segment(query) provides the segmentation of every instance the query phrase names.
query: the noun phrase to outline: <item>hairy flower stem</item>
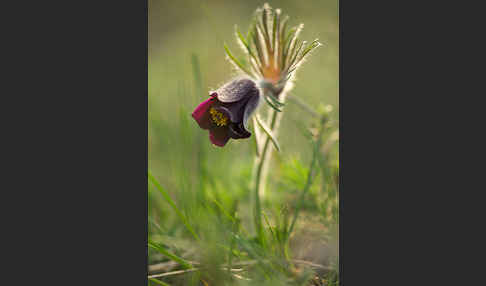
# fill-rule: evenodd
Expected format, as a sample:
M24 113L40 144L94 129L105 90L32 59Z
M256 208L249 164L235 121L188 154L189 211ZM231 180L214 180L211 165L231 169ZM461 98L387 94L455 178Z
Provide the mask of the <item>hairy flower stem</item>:
M261 146L256 146L260 151L255 160L253 169L254 170L254 200L255 204L254 217L255 228L260 242L263 242L263 231L261 219L261 203L260 198L264 196L266 182L268 175L268 169L270 164L272 152L269 151L271 138L267 135L264 141L263 147L260 149ZM282 112L278 112L270 108L268 115L268 124L274 136L276 136L282 115ZM284 90L278 97L282 103L284 102L286 93Z

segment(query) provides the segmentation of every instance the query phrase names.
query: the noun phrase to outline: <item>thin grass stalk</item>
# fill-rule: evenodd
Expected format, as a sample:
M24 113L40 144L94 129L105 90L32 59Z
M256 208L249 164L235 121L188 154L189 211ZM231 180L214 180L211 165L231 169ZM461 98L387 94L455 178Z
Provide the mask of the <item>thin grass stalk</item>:
M189 231L196 240L199 241L199 238L191 226L188 222L186 218L182 213L169 195L166 191L158 182L153 175L149 172L148 175L148 179L153 183L156 188L162 195L167 203L172 207L174 211L183 223L188 231Z
M147 279L159 285L166 286L170 286L170 284L168 284L160 280L153 278L149 278Z
M198 170L197 174L198 178L198 186L199 190L197 194L200 204L206 200L206 191L205 189L207 172L206 171L206 154L204 146L202 143L203 139L203 135L199 132L196 136L196 145L198 149L197 156L197 166ZM195 98L203 94L202 79L202 75L200 67L200 63L197 54L192 54L191 61L192 59L193 74L195 89Z
M294 228L306 195L312 185L314 177L315 169L318 165L317 162L319 158L320 150L322 143L323 131L324 133L326 121L327 123L326 117L323 116L321 119L321 124L319 130L317 134L317 139L313 143L313 155L307 178L306 185L305 185L298 202L288 233L287 240L288 240Z
M314 171L316 164L318 156L318 149L319 149L316 143L314 141L313 146L313 157L311 163L311 164L307 178L306 184L302 192L299 200L297 204L296 210L289 229L287 239L289 238L295 226L296 221L299 215L301 207L302 207L305 196L312 184L314 175Z
M170 259L178 263L186 269L188 269L192 268L192 267L191 263L190 263L184 259L172 253L171 253L163 247L157 244L149 239L148 244L148 246L158 251Z

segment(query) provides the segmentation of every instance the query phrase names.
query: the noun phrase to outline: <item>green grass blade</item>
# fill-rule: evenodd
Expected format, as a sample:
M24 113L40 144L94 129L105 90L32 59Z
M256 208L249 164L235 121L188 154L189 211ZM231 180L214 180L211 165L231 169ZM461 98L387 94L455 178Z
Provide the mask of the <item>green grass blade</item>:
M196 240L199 240L199 238L196 234L193 229L188 223L185 217L182 213L178 208L172 199L169 195L152 175L149 171L148 176L149 180L154 184L157 189L162 195L167 202L172 207L175 212L179 217L188 230L193 236Z
M153 278L149 278L149 280L159 285L168 286L170 286L170 284L168 284L160 280Z
M238 223L237 222L236 218L235 218L226 210L224 208L216 199L212 199L212 202L215 204L225 217L226 217L234 224ZM245 229L242 226L242 230L245 234L247 233Z
M198 150L196 159L197 161L197 166L198 170L197 174L198 178L198 189L197 198L199 202L204 201L206 196L206 191L205 186L207 181L206 176L207 173L206 168L206 151L204 147L203 140L203 133L197 133L195 140L195 145ZM202 76L199 59L197 54L193 53L191 59L192 61L193 75L195 87L195 94L194 98L198 98L204 94L203 90L202 81Z
M287 97L287 100L295 104L306 112L314 117L319 117L320 115L313 107L308 104L303 100L299 97L293 94L289 94Z
M157 244L149 239L148 242L148 246L158 251L162 254L174 261L178 263L185 268L188 269L192 268L192 265L188 262L182 258L168 251L163 247Z
M266 216L265 212L262 212L264 219L264 220L267 225L272 238L276 241L277 241L277 237L273 230L273 229L270 223L269 222L267 215Z

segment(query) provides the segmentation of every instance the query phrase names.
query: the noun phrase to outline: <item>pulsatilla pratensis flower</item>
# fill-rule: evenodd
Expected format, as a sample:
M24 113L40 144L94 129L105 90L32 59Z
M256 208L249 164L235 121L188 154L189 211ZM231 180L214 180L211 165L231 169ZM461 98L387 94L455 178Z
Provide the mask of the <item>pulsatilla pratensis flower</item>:
M216 91L210 92L210 98L198 105L192 114L192 116L202 129L209 130L209 137L211 142L217 146L222 147L227 143L230 138L237 139L249 138L252 134L248 131L247 124L248 120L256 109L258 105L260 97L258 89L253 81L247 78L238 78L224 85Z

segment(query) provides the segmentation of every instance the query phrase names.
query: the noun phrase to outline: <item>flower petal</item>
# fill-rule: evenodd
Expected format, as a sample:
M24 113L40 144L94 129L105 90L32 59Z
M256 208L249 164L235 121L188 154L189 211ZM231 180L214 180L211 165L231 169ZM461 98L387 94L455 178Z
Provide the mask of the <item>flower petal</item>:
M251 133L244 128L243 123L238 123L240 124L230 124L228 129L228 133L231 138L236 139L242 139L247 138L251 136Z
M245 129L248 130L248 125L247 123L249 119L253 114L257 108L259 104L260 100L260 98L259 94L255 95L254 95L250 98L245 107L243 118L243 124Z
M257 90L256 85L251 79L245 78L240 78L232 81L219 88L216 92L218 100L225 103L229 103L238 101L248 96L258 93L258 88Z
M243 122L244 117L244 113L247 107L246 107L250 99L257 95L255 95L251 96L245 97L238 101L237 102L227 103L218 102L218 106L213 108L219 111L224 113L229 117L231 122L235 123L239 123Z
M207 111L208 111L213 102L214 98L215 97L211 97L200 104L198 105L192 114L192 116L198 124L202 129L208 129L212 126L211 125L210 117Z
M229 134L228 133L228 128L226 127L221 127L219 128L214 128L209 131L210 132L210 136L209 137L211 142L215 145L221 147L225 146L225 145L228 141L230 138Z

